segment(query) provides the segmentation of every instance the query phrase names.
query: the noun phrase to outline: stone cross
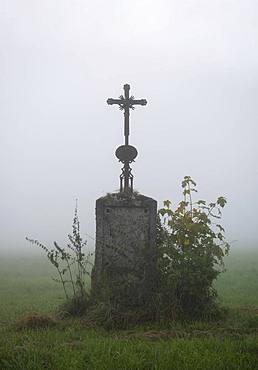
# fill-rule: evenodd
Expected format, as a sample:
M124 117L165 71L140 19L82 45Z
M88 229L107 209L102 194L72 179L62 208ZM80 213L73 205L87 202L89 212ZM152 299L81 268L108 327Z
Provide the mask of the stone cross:
M122 95L118 98L120 99L115 99L109 98L106 102L110 105L118 104L121 110L124 110L124 127L125 145L129 145L129 122L130 108L134 110L134 105L143 105L143 106L147 104L147 102L145 99L135 100L133 96L130 97L129 93L130 89L130 85L125 83L124 88L124 96Z

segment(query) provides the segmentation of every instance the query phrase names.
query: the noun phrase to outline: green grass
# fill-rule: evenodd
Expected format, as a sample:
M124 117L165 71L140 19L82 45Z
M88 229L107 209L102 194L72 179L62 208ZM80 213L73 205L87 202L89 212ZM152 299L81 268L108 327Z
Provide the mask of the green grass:
M37 255L31 256L26 254L22 256L13 256L5 255L0 257L0 295L1 299L0 312L0 321L11 320L15 319L29 312L33 311L48 312L54 310L56 306L62 302L63 298L63 293L60 286L51 279L52 274L54 277L55 273L53 268L44 257Z
M236 248L232 247L230 255L225 259L226 271L225 273L221 274L216 284L217 289L224 304L233 307L244 305L254 305L258 306L258 244L257 248L253 247L243 248Z
M50 279L54 271L45 259L39 255L28 255L18 256L4 255L0 256L0 369L25 370L44 369L63 370L67 369L116 370L136 369L143 370L188 369L240 369L258 370L258 251L254 248L242 249L232 248L231 256L226 259L227 272L220 276L216 284L222 304L230 308L226 320L219 322L203 322L181 323L175 322L163 327L155 325L136 328L131 330L107 332L101 329L89 328L83 320L57 321L56 327L49 329L28 330L18 331L15 326L16 320L33 312L50 313L63 301L63 293L61 287Z
M242 340L234 340L226 338L203 338L187 339L181 338L170 340L158 340L154 342L144 338L134 339L129 339L125 337L115 338L111 334L99 333L74 326L63 331L55 330L47 330L22 334L10 333L7 339L1 340L0 364L2 369L68 369L94 369L98 370L111 369L158 369L162 370L169 369L257 369L257 340L250 338Z

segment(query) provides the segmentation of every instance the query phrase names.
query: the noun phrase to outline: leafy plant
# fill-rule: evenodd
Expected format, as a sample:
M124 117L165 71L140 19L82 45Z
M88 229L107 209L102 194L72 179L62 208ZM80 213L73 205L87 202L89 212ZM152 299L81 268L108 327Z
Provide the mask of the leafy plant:
M85 304L85 298L89 296L86 285L86 278L90 276L90 272L92 265L91 259L92 253L85 254L84 250L86 246L87 242L82 239L80 232L80 225L78 215L78 207L76 202L75 210L72 227L72 234L68 234L69 241L66 248L60 247L57 242L54 241L54 248L51 249L35 239L25 238L32 244L40 248L45 252L48 259L55 268L58 276L52 279L55 281L62 284L63 290L66 298L71 304L71 300L79 301L83 301Z
M197 192L195 183L190 176L185 176L182 182L183 195L183 199L174 211L169 200L164 201L164 207L159 210L158 233L158 241L157 239L159 257L158 262L159 282L158 291L158 295L163 311L170 316L179 311L191 317L206 314L211 316L217 312L216 298L217 294L213 286L213 282L224 269L223 257L229 253L229 244L225 241L224 228L220 225L219 220L222 214L221 210L226 205L226 199L223 197L219 197L216 202L208 203L203 200L193 201L193 193Z

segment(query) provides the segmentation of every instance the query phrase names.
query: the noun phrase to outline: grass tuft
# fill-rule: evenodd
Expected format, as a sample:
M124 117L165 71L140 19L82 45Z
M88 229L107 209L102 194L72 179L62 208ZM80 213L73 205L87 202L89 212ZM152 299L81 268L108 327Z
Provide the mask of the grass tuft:
M89 307L89 297L86 295L80 296L82 295L78 295L73 297L66 300L59 308L57 314L61 319L67 319L76 317L80 317L85 316L87 312Z
M38 314L32 314L26 316L15 322L15 327L17 331L29 329L30 330L44 329L56 327L57 323L51 316Z

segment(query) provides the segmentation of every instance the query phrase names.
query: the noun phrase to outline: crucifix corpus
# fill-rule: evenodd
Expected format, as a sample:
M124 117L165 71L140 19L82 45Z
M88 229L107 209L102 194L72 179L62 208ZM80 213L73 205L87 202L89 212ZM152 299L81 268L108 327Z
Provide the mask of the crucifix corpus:
M129 144L129 123L130 109L133 110L135 105L140 105L144 106L148 102L144 99L137 100L129 94L130 88L130 84L124 84L124 96L122 95L117 99L108 98L107 103L110 105L119 105L120 110L124 111L124 128L125 144L117 148L116 152L116 156L124 165L122 169L122 173L120 176L120 192L133 192L133 176L131 170L130 163L134 161L138 154L136 148L130 145Z

